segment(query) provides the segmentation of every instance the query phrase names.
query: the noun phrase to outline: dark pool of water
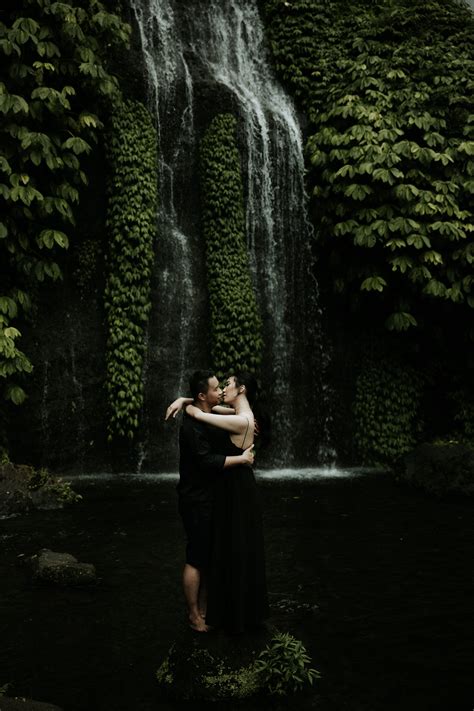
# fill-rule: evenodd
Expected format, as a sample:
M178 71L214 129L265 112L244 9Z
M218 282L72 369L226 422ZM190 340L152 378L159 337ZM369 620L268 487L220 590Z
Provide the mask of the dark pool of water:
M269 587L275 623L303 639L323 677L310 696L278 702L277 707L337 711L470 711L474 708L474 651L472 638L474 533L470 501L440 501L394 484L386 474L357 477L283 481L268 479L260 481L265 512ZM56 703L66 711L165 711L181 707L161 699L153 675L184 619L180 585L183 540L172 481L120 480L80 484L85 502L63 512L38 512L26 518L0 521L0 684L11 682L10 693ZM99 577L98 585L85 589L62 589L32 584L22 560L43 547L73 553L82 561L95 563ZM260 708L261 704L247 702L245 709Z

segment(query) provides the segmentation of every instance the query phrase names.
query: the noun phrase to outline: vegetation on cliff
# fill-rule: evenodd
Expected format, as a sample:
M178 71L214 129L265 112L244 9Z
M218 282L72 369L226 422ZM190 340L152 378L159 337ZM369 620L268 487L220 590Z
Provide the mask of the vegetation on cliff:
M243 195L240 158L235 136L236 120L231 114L220 114L214 118L201 143L201 186L203 210L202 215L203 230L206 241L206 259L210 305L211 335L211 349L213 366L220 377L232 369L243 369L257 374L261 364L263 346L261 321L252 285L249 258L246 246Z
M310 122L307 150L312 166L310 181L315 200L316 249L327 267L331 285L351 302L361 304L375 297L380 304L379 311L388 329L401 331L422 323L424 302L448 301L457 308L474 308L474 231L473 208L474 180L474 48L472 42L474 17L468 8L455 0L396 0L368 3L360 0L349 4L336 0L322 3L317 0L268 0L265 5L272 49L279 72L308 115ZM472 327L472 310L465 316Z
M47 0L25 0L20 8L8 5L2 8L0 27L0 197L1 212L0 235L0 374L2 380L0 409L5 406L4 399L20 404L25 398L24 377L34 366L17 344L21 335L18 320L30 318L34 294L43 281L61 279L61 252L67 248L74 231L75 216L82 186L88 183L84 159L91 150L103 125L101 117L120 93L117 79L107 68L107 52L111 45L127 45L130 27L97 0L51 2Z
M474 48L472 43L474 16L466 4L457 0L396 0L346 3L341 0L267 0L261 3L276 69L308 118L307 131L308 184L311 192L318 278L327 307L349 326L348 347L360 356L353 389L353 445L364 462L394 460L421 437L443 434L473 442L474 421L472 341L474 337ZM375 349L381 356L376 362L365 356Z
M108 230L107 278L105 293L108 335L107 346L107 371L106 384L110 414L109 436L118 435L132 439L139 423L139 416L143 402L143 385L142 374L146 345L146 331L151 304L150 289L156 230L157 198L157 138L151 115L143 105L134 101L127 101L117 106L113 114L106 142L109 165L107 226Z
M395 358L367 358L360 365L355 387L355 398L353 412L355 426L354 442L358 455L364 462L376 465L390 463L409 451L415 446L418 437L423 430L423 424L420 417L423 383L421 378L414 368L400 362Z

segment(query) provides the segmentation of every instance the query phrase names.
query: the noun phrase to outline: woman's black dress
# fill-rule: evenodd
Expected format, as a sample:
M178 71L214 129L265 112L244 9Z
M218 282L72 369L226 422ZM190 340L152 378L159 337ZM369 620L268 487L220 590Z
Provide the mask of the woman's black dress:
M250 467L244 465L223 470L218 476L215 483L213 541L213 548L208 579L208 594L206 624L221 627L232 633L238 633L261 624L268 615L268 604L266 582L263 533L261 509L257 487L253 471ZM240 455L243 450L236 446L227 434L222 438L225 456Z

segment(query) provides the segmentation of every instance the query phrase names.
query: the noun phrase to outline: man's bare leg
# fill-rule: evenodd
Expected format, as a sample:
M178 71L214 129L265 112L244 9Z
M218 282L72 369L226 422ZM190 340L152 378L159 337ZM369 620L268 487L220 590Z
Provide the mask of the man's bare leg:
M183 570L183 589L188 611L189 624L195 631L202 632L207 632L208 630L200 613L198 604L201 575L198 569L186 563Z

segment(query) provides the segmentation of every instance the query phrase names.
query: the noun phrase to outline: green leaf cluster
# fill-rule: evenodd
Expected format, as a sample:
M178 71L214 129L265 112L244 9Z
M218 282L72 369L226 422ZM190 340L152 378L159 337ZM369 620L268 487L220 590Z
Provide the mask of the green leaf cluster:
M454 0L397 0L345 3L340 0L268 0L264 5L271 47L277 69L310 118L307 152L312 167L309 177L314 198L317 249L335 290L346 295L351 304L376 304L388 330L402 331L417 325L424 306L447 301L457 309L461 303L474 309L474 44L474 17L467 6Z
M102 125L99 115L119 96L118 80L107 69L108 46L127 44L130 28L117 15L108 12L99 0L24 0L14 8L2 10L0 25L0 360L1 392L4 398L18 405L27 397L20 383L33 367L27 356L17 347L21 332L12 324L26 315L31 316L32 293L39 282L61 279L60 254L68 247L81 187L87 183L84 158L92 149Z
M377 359L371 357L362 361L356 383L356 390L353 408L354 424L354 443L364 464L389 464L413 448L422 429L420 417L423 382L419 374L411 367L403 366L394 358L388 357Z
M206 244L206 260L210 308L212 361L219 378L232 370L245 370L258 374L261 365L263 348L262 325L252 284L248 251L246 246L244 208L240 156L236 140L236 120L231 114L220 114L213 119L201 142L200 160L201 164L202 220Z
M459 387L450 394L450 399L454 407L454 421L457 432L456 433L457 438L463 443L467 445L474 446L474 392L472 387Z
M270 694L283 696L299 691L307 685L312 685L315 680L320 678L319 672L309 667L311 660L302 642L288 633L277 633L272 638L269 645L260 653L255 665L264 685Z
M28 474L27 487L29 491L49 491L54 494L62 501L66 503L75 503L80 501L83 497L72 489L70 482L65 481L61 478L53 475L45 468L35 469L27 467Z
M143 105L134 101L127 101L118 105L112 115L110 128L106 137L106 149L109 165L107 226L108 230L107 277L105 292L105 304L107 320L107 368L106 387L110 412L109 439L115 436L133 438L139 423L139 415L143 402L143 386L142 375L146 344L146 332L151 305L150 297L158 198L157 181L157 136L151 115Z

